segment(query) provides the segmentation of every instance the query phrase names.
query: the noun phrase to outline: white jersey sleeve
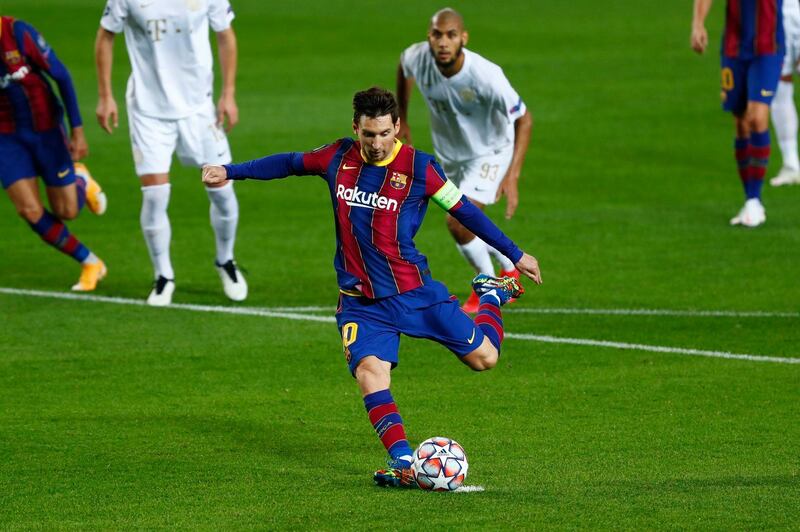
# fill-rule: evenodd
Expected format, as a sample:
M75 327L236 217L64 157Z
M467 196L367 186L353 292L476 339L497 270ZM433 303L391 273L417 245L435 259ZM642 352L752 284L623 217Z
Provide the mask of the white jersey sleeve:
M414 78L418 77L417 71L426 55L430 53L428 42L421 42L412 45L402 52L400 59L401 68L403 69L403 73L406 78Z
M208 16L211 29L215 32L220 32L229 28L235 16L233 9L228 0L209 0L209 5Z
M512 86L501 68L494 65L496 71L485 79L490 88L490 92L493 96L494 104L504 111L510 122L514 122L525 114L526 107L520 96Z
M113 33L121 33L123 30L125 25L125 21L128 15L128 9L127 0L108 0L104 9L100 24L106 30Z

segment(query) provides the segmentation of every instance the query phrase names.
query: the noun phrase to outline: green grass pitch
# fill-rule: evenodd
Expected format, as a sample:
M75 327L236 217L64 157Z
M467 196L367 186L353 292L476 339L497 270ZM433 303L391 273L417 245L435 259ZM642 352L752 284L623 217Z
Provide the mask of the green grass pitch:
M373 488L370 475L384 457L343 359L336 327L326 322L30 297L0 292L0 528L303 528L336 529L625 528L723 529L796 528L800 522L800 365L508 338L496 370L475 375L434 343L404 339L392 387L413 444L436 434L462 442L471 460L468 484L485 487L482 493L442 494ZM530 290L504 319L509 333L782 358L800 357L800 189L765 189L768 223L751 231L726 226L742 200L732 155L732 120L719 110L716 44L701 58L689 50L690 2L462 1L474 49L502 66L535 115L533 141L524 170L519 213L510 221L501 220L502 204L489 210L505 231L541 260L545 285ZM348 133L352 92L377 83L393 88L397 59L404 46L423 39L428 17L436 7L424 1L380 2L234 0L240 49L238 97L242 120L229 137L237 161L279 151L310 149ZM103 5L101 0L0 0L0 10L37 25L73 72L92 149L88 164L109 194L109 212L101 220L85 213L69 227L108 263L110 273L96 295L142 300L149 290L150 268L138 222L140 195L132 167L125 116L114 136L104 135L94 121L96 95L92 45ZM334 243L329 200L320 180L295 177L281 182L236 184L242 208L236 257L249 270L250 307L322 306L306 315L329 317L337 295L331 263ZM214 270L207 201L196 171L174 165L171 207L177 303L228 307ZM6 200L0 200L0 287L63 293L79 275L77 266L37 241ZM435 272L459 297L465 296L471 274L449 239L441 212L433 206L417 240ZM423 102L415 91L410 119L419 148L431 149ZM117 101L123 108L128 59L118 38L114 76ZM712 43L719 39L724 2L718 1L708 19ZM623 309L712 310L728 314L624 313ZM542 309L611 309L614 313L543 313ZM781 165L775 149L770 175Z

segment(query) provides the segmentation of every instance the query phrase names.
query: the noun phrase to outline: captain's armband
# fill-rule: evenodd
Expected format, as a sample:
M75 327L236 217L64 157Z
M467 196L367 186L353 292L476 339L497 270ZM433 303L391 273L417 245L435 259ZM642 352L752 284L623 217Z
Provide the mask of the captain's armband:
M444 210L448 211L461 200L462 193L452 181L447 180L443 186L430 198Z

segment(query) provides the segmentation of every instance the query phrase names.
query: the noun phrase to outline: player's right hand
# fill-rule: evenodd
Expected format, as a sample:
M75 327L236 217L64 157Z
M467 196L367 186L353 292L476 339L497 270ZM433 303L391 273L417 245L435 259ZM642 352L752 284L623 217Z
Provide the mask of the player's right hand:
M699 54L703 54L705 51L708 44L708 36L706 28L703 25L698 27L693 27L691 38L691 46L693 50Z
M222 183L227 180L227 174L226 170L223 166L213 165L205 165L202 169L202 180L205 185L214 185Z
M515 265L518 271L534 281L538 285L542 285L542 278L539 267L538 262L536 258L524 252L522 257Z
M99 125L108 133L112 133L114 128L118 128L118 110L116 102L113 97L104 97L99 100L96 110L96 115Z

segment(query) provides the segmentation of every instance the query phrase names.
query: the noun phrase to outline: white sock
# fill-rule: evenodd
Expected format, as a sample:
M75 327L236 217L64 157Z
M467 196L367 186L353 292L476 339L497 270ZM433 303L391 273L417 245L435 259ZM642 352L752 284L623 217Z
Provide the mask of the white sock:
M228 182L225 186L217 188L206 188L210 203L210 222L215 234L216 250L216 262L221 265L234 258L233 251L239 215L239 208L232 182Z
M499 251L493 247L487 244L487 247L490 254L493 257L497 260L501 267L501 271L511 271L515 269L514 263Z
M457 244L458 249L467 261L475 268L476 272L494 276L494 267L489 254L488 247L481 239L476 237L466 244Z
M174 279L174 273L170 259L169 251L171 236L171 227L167 212L170 195L171 185L167 184L141 187L143 198L140 216L140 222L156 277L163 276L169 279Z
M99 262L99 258L92 252L90 251L86 258L82 261L81 260L81 264L95 264Z
M782 167L800 172L800 161L798 155L798 116L793 97L794 88L792 82L780 81L770 109L779 146L782 156Z

